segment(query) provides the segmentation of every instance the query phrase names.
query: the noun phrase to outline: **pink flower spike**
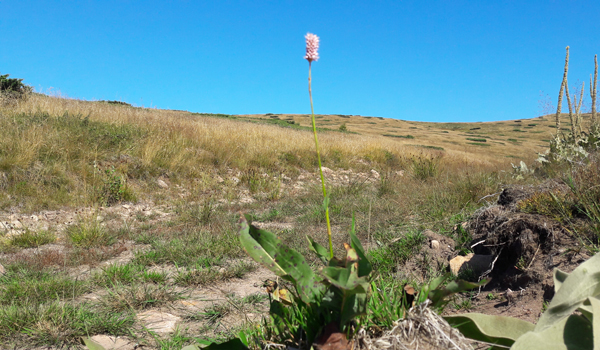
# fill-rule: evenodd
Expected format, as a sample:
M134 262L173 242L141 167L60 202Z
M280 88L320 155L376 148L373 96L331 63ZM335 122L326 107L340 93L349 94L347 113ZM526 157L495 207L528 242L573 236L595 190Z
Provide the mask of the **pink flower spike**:
M316 61L319 59L318 51L319 45L319 37L314 34L310 33L307 33L305 37L306 39L306 55L304 58L308 60L309 62Z

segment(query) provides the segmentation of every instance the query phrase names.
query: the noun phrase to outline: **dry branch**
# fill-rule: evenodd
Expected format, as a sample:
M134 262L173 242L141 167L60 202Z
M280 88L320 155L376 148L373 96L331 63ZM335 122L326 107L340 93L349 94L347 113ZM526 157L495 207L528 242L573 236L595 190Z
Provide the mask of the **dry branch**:
M556 125L557 133L561 132L560 131L560 116L562 109L562 104L563 92L565 87L567 83L568 68L569 54L569 46L567 46L566 49L566 54L564 72L563 78L560 89L559 93L557 109L556 116ZM568 97L568 93L567 91L567 95Z

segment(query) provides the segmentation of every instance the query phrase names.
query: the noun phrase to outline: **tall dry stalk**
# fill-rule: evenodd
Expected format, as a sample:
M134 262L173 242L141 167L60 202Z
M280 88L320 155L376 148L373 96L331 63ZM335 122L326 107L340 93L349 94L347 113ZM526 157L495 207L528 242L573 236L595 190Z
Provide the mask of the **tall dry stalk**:
M574 97L574 101L576 106L575 115L575 124L573 128L578 134L577 135L573 134L574 137L579 137L582 135L581 124L581 108L584 95L584 90L585 84L586 83L582 82L582 85L579 98L579 101L577 101L577 97L575 92Z
M575 124L573 112L573 108L569 91L568 85L568 81L565 76L564 85L565 83L565 94L567 98L569 113L569 117L571 125L571 132L574 137L575 135Z
M569 46L567 46L566 49L566 54L564 72L563 78L560 89L558 98L558 102L556 116L556 124L557 134L560 133L560 117L562 109L562 101L564 89L567 83L568 68L569 54ZM567 95L568 97L568 93L567 91Z
M597 130L596 109L597 84L598 67L597 56L596 54L594 59L595 63L595 69L594 73L593 82L592 83L592 78L590 75L590 94L592 102L591 113L591 119L592 129L594 132L596 128Z

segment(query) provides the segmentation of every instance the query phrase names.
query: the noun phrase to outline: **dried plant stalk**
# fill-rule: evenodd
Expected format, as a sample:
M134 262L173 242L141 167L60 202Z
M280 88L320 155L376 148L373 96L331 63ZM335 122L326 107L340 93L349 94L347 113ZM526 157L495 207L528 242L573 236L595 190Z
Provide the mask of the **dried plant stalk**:
M563 78L560 89L559 93L557 109L556 116L556 125L557 133L561 132L560 131L560 117L562 108L562 104L563 92L565 87L567 83L568 68L569 54L569 46L567 46L566 49L566 54L564 72ZM567 93L567 98L568 96L568 91Z
M565 85L565 94L567 98L569 112L569 116L571 125L571 132L574 137L575 135L575 123L573 113L573 108L569 91L567 78L566 80L566 77L564 81Z
M585 84L583 81L580 94L579 101L577 101L577 97L574 93L574 101L577 106L576 105L575 122L576 126L575 124L574 130L579 133L577 135L573 134L574 138L575 136L580 137L582 133L581 126L581 108L584 95L584 90Z
M597 60L597 56L596 54L594 59L595 63L595 68L593 82L592 81L592 77L590 77L590 94L592 102L591 112L591 116L592 130L594 130L597 128L596 111L596 106L597 86L598 64Z

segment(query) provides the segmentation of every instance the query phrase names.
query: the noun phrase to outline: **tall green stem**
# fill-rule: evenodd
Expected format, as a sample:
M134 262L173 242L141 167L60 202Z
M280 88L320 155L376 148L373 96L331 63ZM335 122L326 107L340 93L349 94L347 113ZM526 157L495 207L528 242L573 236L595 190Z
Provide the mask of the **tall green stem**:
M308 78L309 94L311 106L312 122L318 162L320 174L325 205L325 211L327 227L330 253L330 258L334 257L333 250L332 237L328 206L327 195L321 161L316 126L313 103L311 87L311 63L309 60L309 74Z

